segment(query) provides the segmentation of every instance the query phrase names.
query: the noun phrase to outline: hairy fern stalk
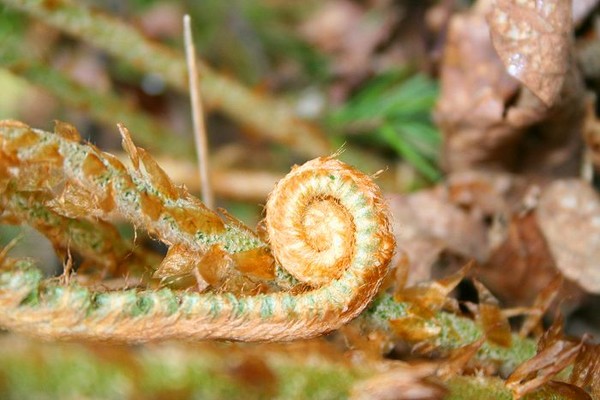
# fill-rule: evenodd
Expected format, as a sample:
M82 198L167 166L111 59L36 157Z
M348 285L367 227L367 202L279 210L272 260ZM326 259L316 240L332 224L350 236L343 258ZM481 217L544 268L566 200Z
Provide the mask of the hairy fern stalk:
M130 167L90 144L82 144L75 127L58 122L54 133L44 132L15 121L2 121L0 125L0 186L4 221L12 223L27 222L49 237L59 251L72 250L104 267L104 274L116 275L130 272L123 259L145 266L148 261L115 238L114 228L106 222L115 216L124 217L170 247L167 254L153 274L162 279L186 275L196 276L198 291L144 288L96 291L68 280L44 279L30 261L3 258L0 273L0 326L45 338L114 340L135 342L171 338L202 339L216 338L251 341L291 340L316 336L340 327L362 311L379 289L393 252L394 243L380 191L368 176L331 157L318 158L298 167L277 184L266 205L266 226L269 237L265 239L227 213L220 215L207 208L184 188L176 186L146 151L135 146L125 128L121 127L123 146L130 158Z

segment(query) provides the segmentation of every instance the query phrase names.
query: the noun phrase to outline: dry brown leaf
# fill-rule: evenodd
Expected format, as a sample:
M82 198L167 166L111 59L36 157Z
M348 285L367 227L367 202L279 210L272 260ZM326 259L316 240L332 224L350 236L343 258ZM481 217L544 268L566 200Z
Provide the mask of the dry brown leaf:
M444 167L449 171L466 170L475 165L485 164L500 167L513 164L515 155L512 150L518 137L522 132L522 128L501 124L505 110L505 105L515 94L519 86L518 82L507 74L498 56L492 47L489 35L489 28L485 19L486 10L465 12L453 15L449 25L447 42L441 65L441 90L435 112L435 119L445 137L443 156Z
M448 196L450 202L458 206L462 209L469 210L482 218L487 218L491 216L508 213L514 206L526 190L525 180L516 175L505 173L496 173L472 170L450 174L447 178Z
M351 392L350 399L355 400L369 399L370 400L432 400L443 399L446 392L444 386L433 378L437 365L433 363L425 363L414 365L398 365L391 370L380 374L354 385Z
M555 104L551 109L529 90L519 90L519 83L507 73L491 42L489 28L485 21L489 8L489 2L479 1L470 12L453 16L448 33L448 40L441 66L441 91L435 115L438 124L444 136L443 163L447 171L466 170L476 168L491 170L506 170L524 172L544 176L565 176L578 174L581 145L581 132L584 116L584 88L580 73L571 61L562 73L563 83ZM502 0L502 4L511 4L506 0ZM529 5L534 0L526 0ZM551 2L538 2L545 5Z
M558 294L563 283L562 275L557 275L547 286L542 289L537 296L532 307L533 312L529 314L522 324L519 334L522 338L528 336L539 324L544 314L548 309Z
M571 66L571 36L573 27L571 15L571 2L567 0L547 0L543 1L531 0L497 0L489 19L492 42L504 64L509 74L518 79L549 107L556 103L564 83L567 71Z
M473 266L472 262L467 264L457 272L445 278L434 281L423 282L407 288L398 288L394 296L395 300L399 302L409 302L414 308L415 314L424 317L429 317L446 305L451 300L447 297L465 277Z
M486 227L479 215L470 213L462 207L452 204L449 198L448 188L441 185L429 190L425 190L406 196L389 196L388 200L393 217L394 229L398 238L397 242L400 246L400 250L407 251L411 262L411 273L415 262L424 257L429 259L431 250L435 254L439 252L440 245L467 258L473 258L484 261L487 256ZM413 241L418 244L423 251L417 253L409 246ZM409 273L409 282L415 282L412 278ZM425 241L429 241L431 245L427 247Z
M505 239L493 252L489 260L480 270L480 275L483 282L506 303L510 305L519 305L533 303L535 297L556 275L557 271L554 265L554 261L543 236L537 224L535 216L531 212L520 215L513 215L508 227L508 234Z
M443 253L458 256L458 262L474 259L483 264L489 257L489 249L497 235L495 225L490 229L490 220L509 213L526 188L523 180L511 174L476 171L462 171L450 175L444 184L409 195L391 195L387 197L393 217L392 222L397 241L397 254L405 254L409 260L408 286L425 281L441 274L436 270L431 270ZM444 268L454 267L454 264Z
M600 257L600 200L597 194L589 184L580 180L573 179L557 181L548 186L541 195L536 213L536 218L558 267L565 277L577 283L589 293L600 293L600 271L598 264Z
M592 397L579 387L574 385L559 381L550 381L536 391L533 397L538 398L557 398L575 400L593 400Z
M447 379L462 373L471 359L475 356L477 352L485 342L487 338L483 337L474 342L458 348L451 351L448 358L440 367L437 372L438 376L444 379Z
M386 198L393 216L391 222L397 245L396 252L397 257L406 257L407 265L406 277L403 278L404 285L410 285L422 281L428 281L431 277L431 270L432 266L437 260L440 253L445 247L443 241L432 237L428 232L424 231L422 224L413 211L409 202L410 195L406 196L398 195L393 195Z
M600 345L596 344L591 344L585 343L578 355L575 361L569 382L588 391L592 395L594 399L600 398Z
M583 340L577 343L568 340L563 337L563 322L561 317L557 316L553 324L544 334L538 342L538 350L536 355L518 366L515 370L508 378L506 382L507 387L511 389L514 395L517 399L534 390L538 389L551 380L554 376L572 363L578 356L584 345Z

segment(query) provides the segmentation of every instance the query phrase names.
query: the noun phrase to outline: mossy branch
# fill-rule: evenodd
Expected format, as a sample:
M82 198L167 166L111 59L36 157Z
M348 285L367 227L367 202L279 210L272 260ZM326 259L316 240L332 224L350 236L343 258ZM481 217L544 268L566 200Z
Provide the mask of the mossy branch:
M320 341L303 342L285 345L260 344L244 345L232 343L203 343L192 346L171 343L141 347L94 345L93 347L72 343L45 343L5 334L0 340L3 353L0 365L0 398L27 398L47 396L55 398L86 398L121 399L162 395L170 397L181 396L208 399L241 398L250 399L274 398L289 399L334 399L361 398L356 388L377 375L377 370L386 369L383 363L364 362L352 363L330 344ZM445 382L447 393L445 399L452 400L513 399L512 395L502 379L490 377L456 376ZM571 398L542 388L526 396L525 400L555 399L560 400Z
M465 346L478 340L484 336L484 332L481 326L471 319L448 312L442 311L423 321L421 325L428 325L439 329L439 333L428 340L433 346L442 350L454 350ZM534 356L536 352L536 344L534 340L522 338L517 335L512 335L512 342L510 347L503 347L486 341L477 353L479 359L497 362L502 365L504 370L511 371L518 365ZM408 310L411 304L395 301L392 295L383 294L373 302L369 309L361 315L361 322L366 329L377 329L390 330L389 321L398 319L409 315Z
M58 253L64 256L69 251L74 251L96 266L103 267L102 273L107 276L120 275L126 272L130 274L138 274L149 267L156 267L160 262L159 256L148 251L142 251L135 249L132 243L124 239L112 224L99 220L69 218L54 211L47 205L50 199L46 194L38 191L16 191L12 183L3 192L0 201L0 211L2 223L26 224L36 229L50 240Z

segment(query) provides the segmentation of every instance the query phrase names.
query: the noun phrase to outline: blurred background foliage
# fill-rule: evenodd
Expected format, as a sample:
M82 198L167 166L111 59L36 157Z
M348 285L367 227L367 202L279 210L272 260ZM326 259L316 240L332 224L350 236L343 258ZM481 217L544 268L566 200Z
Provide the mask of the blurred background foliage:
M194 34L198 56L214 69L256 92L277 96L303 117L316 122L334 150L345 142L367 149L378 166L409 165L416 173L409 179L431 181L439 177L437 162L439 135L429 120L436 94L435 83L419 70L419 61L410 61L410 54L395 55L398 37L407 35L393 26L365 45L361 41L367 34L355 38L348 46L364 47L368 56L355 62L347 72L343 70L347 50L326 44L329 35L341 35L353 27L349 24L358 21L357 32L364 25L374 26L385 23L385 13L392 13L403 16L410 7L384 2L374 7L358 5L346 13L352 17L346 22L343 5L329 12L323 8L336 8L336 1L324 7L318 2L239 0L234 1L170 2L152 1L92 1L83 3L104 11L141 30L148 39L182 51L181 16L186 12L192 16ZM83 131L83 135L103 147L118 148L114 127L105 116L99 118L91 112L101 100L82 102L65 94L65 86L58 83L59 78L75 81L93 94L112 94L133 105L132 111L150 115L164 123L170 134L189 142L191 129L187 108L187 97L171 88L160 75L136 67L44 24L42 20L32 20L4 5L0 5L0 78L6 91L2 98L2 117L17 119L47 129L53 119L69 120ZM308 157L290 154L286 147L260 140L261 135L212 111L209 115L209 138L215 155L227 144L249 144L269 153L270 162L260 164L281 173L293 162L300 162ZM23 66L34 62L58 75L41 77L44 71L31 72ZM414 182L392 182L396 188L412 187ZM168 141L163 145L155 145L156 151L169 150ZM342 18L334 19L326 13L341 12ZM251 159L241 161L251 165L257 163ZM378 57L386 60L371 62ZM34 83L35 89L25 83Z

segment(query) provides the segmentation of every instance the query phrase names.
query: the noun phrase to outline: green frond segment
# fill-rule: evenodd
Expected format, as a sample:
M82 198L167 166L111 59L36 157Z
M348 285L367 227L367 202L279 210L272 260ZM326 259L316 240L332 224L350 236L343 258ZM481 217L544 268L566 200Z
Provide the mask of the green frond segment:
M393 71L378 76L371 81L342 107L331 114L328 121L334 130L346 132L346 140L361 142L387 147L409 163L421 174L430 181L437 181L441 176L438 166L439 150L441 142L440 134L432 122L431 113L438 95L437 85L430 79L420 74L409 76L404 71Z

